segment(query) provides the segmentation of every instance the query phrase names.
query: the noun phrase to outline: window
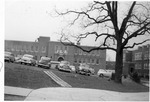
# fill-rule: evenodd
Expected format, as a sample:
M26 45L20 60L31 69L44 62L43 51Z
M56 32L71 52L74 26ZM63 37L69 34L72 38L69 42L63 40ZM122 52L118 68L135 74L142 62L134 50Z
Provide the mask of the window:
M14 51L16 51L16 45L12 46L14 47Z
M24 51L26 51L26 45L24 45L23 48Z
M64 50L68 51L68 46L64 46Z
M77 63L77 59L75 57L74 62L75 63Z
M85 63L85 59L82 59L82 63Z
M79 55L82 55L82 50L79 49Z
M78 59L78 62L81 63L81 59Z
M18 45L15 46L16 51L19 51Z
M64 46L64 53L67 54L68 52L68 46Z
M95 59L92 59L92 64L95 64Z
M96 59L96 64L99 65L99 59Z
M75 55L79 54L78 53L78 49L76 47L75 49Z
M58 53L58 46L56 44L55 49L55 53Z
M10 50L9 46L6 46L6 51L9 51Z
M85 59L85 63L88 63L88 59Z
M142 67L141 63L136 63L135 65L135 69L141 69Z
M42 47L42 53L45 53L46 51L46 47L44 47L46 46Z
M35 46L34 49L35 52L38 52L39 48L38 46Z
M29 51L34 52L34 48L35 47L31 46L31 50Z
M12 44L11 49L11 51L14 51L14 46Z
M93 57L95 54L93 50L92 53Z
M149 65L148 63L144 63L144 69L148 69Z
M26 46L26 52L30 51L29 50L29 46Z
M90 64L90 59L88 59L88 64Z
M23 46L21 46L21 50L23 53L24 49L23 51Z
M100 51L98 50L96 50L96 56L99 56L100 55Z
M139 53L135 53L135 60L142 60L142 52L137 52Z
M147 50L144 54L144 60L147 60L149 56L148 57L148 52Z

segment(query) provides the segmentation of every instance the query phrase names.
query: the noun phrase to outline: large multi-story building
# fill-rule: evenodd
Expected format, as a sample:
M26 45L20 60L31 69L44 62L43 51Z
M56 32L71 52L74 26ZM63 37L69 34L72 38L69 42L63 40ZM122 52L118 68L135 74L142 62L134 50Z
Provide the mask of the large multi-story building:
M150 44L148 44L143 46L137 47L139 48L133 51L132 61L133 61L135 65L135 69L141 76L148 77L149 76L150 62Z
M149 77L150 61L150 44L146 44L148 45L140 46L139 45L138 49L130 51L126 50L124 50L123 58L124 64L124 68L128 69L128 72L132 70L133 70L137 71L139 75L145 77Z
M34 42L20 41L5 40L5 51L9 51L14 53L17 57L17 55L30 54L34 55L37 60L39 60L41 56L47 56L52 58L52 60L57 61L66 60L70 62L71 64L76 66L80 64L78 63L88 63L91 67L95 69L95 73L96 72L100 69L105 69L106 65L106 50L96 50L89 53L87 53L76 47L72 46L67 46L63 44L60 42L54 41L50 41L50 38L48 37L39 37L37 41ZM91 46L86 46L78 45L83 48L88 49L95 48Z

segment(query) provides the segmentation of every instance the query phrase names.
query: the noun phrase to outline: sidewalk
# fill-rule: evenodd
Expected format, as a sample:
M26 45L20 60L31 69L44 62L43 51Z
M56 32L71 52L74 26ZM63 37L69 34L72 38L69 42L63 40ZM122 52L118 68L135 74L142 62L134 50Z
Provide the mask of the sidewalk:
M32 89L21 88L15 87L5 86L5 94L17 95L22 96L26 96L25 102L26 101L149 101L149 94L148 92L132 93L125 93L112 91L100 90L95 89L77 88L68 88L62 87L56 88L43 88L34 90Z
M33 90L34 89L21 88L17 87L5 86L4 89L4 93L7 94L12 95L25 96L25 97L29 95Z

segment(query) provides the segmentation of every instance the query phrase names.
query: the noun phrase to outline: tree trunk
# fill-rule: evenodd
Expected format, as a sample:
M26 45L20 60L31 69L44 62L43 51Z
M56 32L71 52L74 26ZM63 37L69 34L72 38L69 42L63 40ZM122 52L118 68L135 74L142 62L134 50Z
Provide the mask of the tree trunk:
M123 49L121 49L121 46L117 46L116 58L115 69L115 82L118 83L122 83L122 77L123 63Z

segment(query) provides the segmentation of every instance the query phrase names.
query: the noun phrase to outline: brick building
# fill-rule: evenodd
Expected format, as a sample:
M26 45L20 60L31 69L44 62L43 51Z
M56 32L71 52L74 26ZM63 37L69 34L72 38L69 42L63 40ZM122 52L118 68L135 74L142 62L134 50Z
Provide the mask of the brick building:
M143 46L137 47L139 48L133 51L133 55L132 60L135 65L135 69L141 76L148 77L149 76L150 62L150 44L148 44Z
M78 63L88 63L91 67L95 69L96 73L100 68L104 68L105 70L106 64L106 50L99 50L93 51L90 53L83 52L83 51L73 46L66 46L59 42L55 41L50 41L50 38L48 37L39 37L36 42L19 41L5 40L5 51L9 51L14 53L16 55L14 56L26 54L30 54L34 55L37 60L39 60L41 56L47 56L52 58L52 60L56 61L65 60L69 61L71 64L76 66L80 64ZM91 46L85 46L79 45L82 47L87 49L94 48Z

